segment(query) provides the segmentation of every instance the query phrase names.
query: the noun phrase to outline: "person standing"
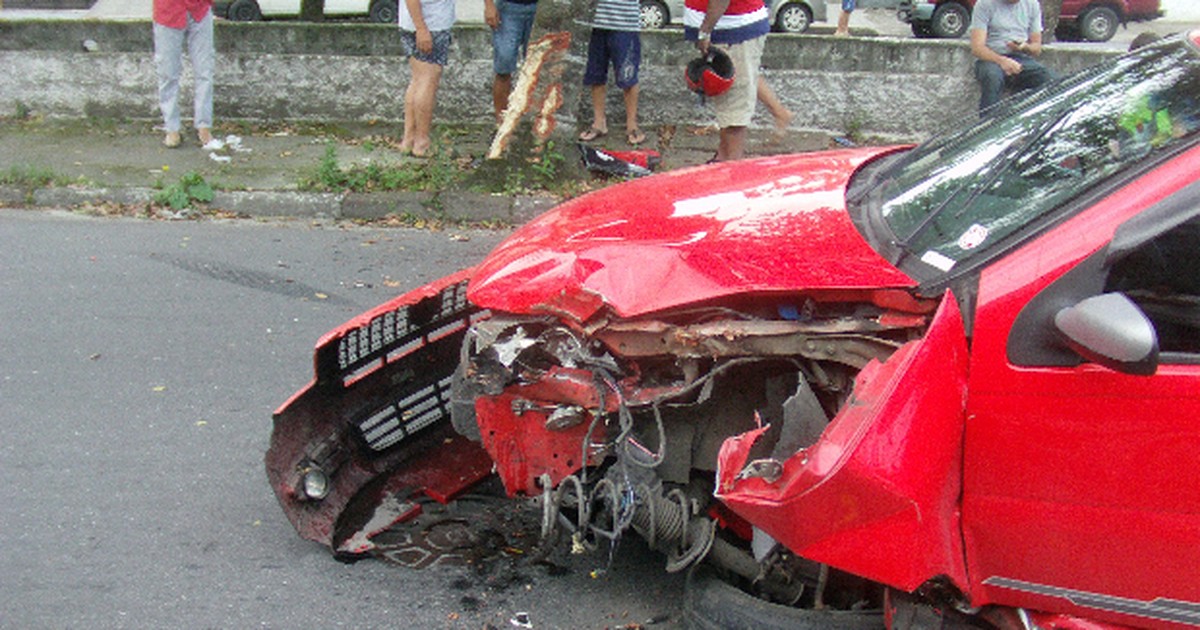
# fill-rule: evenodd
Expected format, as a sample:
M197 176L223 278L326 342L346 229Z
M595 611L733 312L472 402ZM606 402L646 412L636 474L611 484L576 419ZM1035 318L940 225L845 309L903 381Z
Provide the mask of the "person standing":
M734 78L730 89L712 99L719 129L719 146L714 161L738 160L744 157L746 138L757 100L758 72L769 27L769 14L762 0L685 0L684 28L685 40L694 42L701 53L707 55L710 47L718 47L730 56L734 67Z
M975 74L982 90L979 109L982 113L1000 100L1006 88L1016 91L1037 88L1054 79L1054 74L1035 59L1042 52L1042 15L1039 0L979 0L974 7L970 28L970 46L972 54L976 57Z
M612 66L616 85L623 91L626 119L625 129L627 142L631 145L637 145L645 141L645 135L639 128L637 118L639 69L641 54L640 29L640 6L638 0L598 0L595 10L583 83L590 87L594 118L591 127L580 134L580 140L591 141L607 135L606 100L606 89L608 78L608 65Z
M215 58L213 39L213 23L212 0L152 0L154 55L157 75L159 103L166 134L163 141L164 146L172 149L181 145L181 118L178 100L183 61L183 50L186 42L188 56L191 61L194 79L194 106L193 123L201 147L208 148L215 142L211 132L213 117L213 74Z
M512 76L528 45L537 9L537 0L485 0L485 21L492 30L493 62L494 76L492 90L494 112L498 125L507 107L513 84Z
M841 0L841 10L839 14L838 24L834 33L835 36L850 36L849 23L850 17L856 7L856 0Z
M787 109L766 80L760 69L757 84L757 98L768 110L773 119L775 127L775 139L780 139L784 136L794 117L794 113ZM771 5L771 0L764 0L764 4L770 15Z
M427 157L432 149L431 129L437 93L444 67L447 63L451 41L451 30L455 20L455 0L400 0L398 16L402 49L409 59L410 81L405 91L404 108L404 130L401 142L401 151L417 157Z

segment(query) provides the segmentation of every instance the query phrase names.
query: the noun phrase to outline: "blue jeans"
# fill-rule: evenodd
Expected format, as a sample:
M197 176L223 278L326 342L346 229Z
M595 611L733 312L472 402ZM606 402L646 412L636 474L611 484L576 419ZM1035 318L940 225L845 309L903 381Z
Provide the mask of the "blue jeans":
M998 63L976 59L975 68L975 75L980 84L981 94L979 109L981 113L1001 100L1006 89L1016 92L1037 88L1055 79L1055 74L1032 57L1023 54L1016 53L1005 55L1021 64L1022 72L1008 77Z
M495 0L501 23L492 33L493 57L493 70L496 75L506 76L514 74L519 59L526 49L532 29L537 8L537 3L521 4L504 0Z
M193 124L194 128L211 128L213 117L213 80L214 62L213 27L213 11L209 10L202 20L195 22L189 13L185 29L173 29L157 23L153 23L154 53L157 73L159 102L165 129L169 132L179 132L181 128L181 118L178 100L185 39L193 70L194 84L194 103Z

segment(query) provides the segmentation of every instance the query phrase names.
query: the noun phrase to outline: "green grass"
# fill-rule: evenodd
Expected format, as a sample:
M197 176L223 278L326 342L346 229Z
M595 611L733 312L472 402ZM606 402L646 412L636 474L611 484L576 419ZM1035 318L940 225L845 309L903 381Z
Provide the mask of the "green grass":
M33 166L21 167L11 167L6 171L0 171L0 185L16 186L26 188L35 188L56 185L65 185L73 183L78 183L58 174L47 168Z

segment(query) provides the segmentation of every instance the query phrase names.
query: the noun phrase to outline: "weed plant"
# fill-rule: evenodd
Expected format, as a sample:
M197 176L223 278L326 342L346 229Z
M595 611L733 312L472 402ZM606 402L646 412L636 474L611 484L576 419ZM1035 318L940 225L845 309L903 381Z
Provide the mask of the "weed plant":
M215 195L212 187L199 173L191 172L182 177L178 182L166 187L155 194L154 202L160 205L165 205L177 210L181 210L192 207L193 203L210 203Z

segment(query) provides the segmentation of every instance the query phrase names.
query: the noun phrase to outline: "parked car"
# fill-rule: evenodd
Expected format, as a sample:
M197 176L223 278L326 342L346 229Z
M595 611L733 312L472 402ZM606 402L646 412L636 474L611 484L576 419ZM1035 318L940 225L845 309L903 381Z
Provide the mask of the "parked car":
M1133 21L1148 21L1163 16L1159 0L1063 0L1056 35L1062 39L1081 39L1097 42L1107 41L1113 37L1119 25ZM976 0L905 0L898 11L899 18L911 25L913 33L919 37L959 38L966 33L970 23L970 14Z
M808 30L813 21L825 21L827 12L825 2L818 0L778 0L770 5L770 19L773 30L780 32L795 33L802 33ZM641 14L641 26L645 29L658 29L682 23L684 11L684 0L640 0Z
M256 21L268 17L297 17L300 13L300 0L219 0L213 3L216 15L235 21ZM325 16L369 16L372 21L382 23L395 23L398 18L398 0L325 0L324 9Z
M271 487L299 534L344 555L369 554L379 531L402 528L431 501L449 501L483 479L498 479L511 497L542 497L544 535L563 530L579 546L636 531L666 554L668 571L709 564L712 574L692 576L685 613L699 627L861 628L1057 628L1180 627L1200 620L1200 233L1200 36L1180 34L1005 101L986 119L918 146L863 147L686 168L622 183L568 201L517 230L479 264L397 297L330 331L316 343L313 380L277 410L265 466Z
M805 33L814 21L824 22L827 18L826 3L822 0L776 0L769 4L770 20L773 31L788 33Z
M661 29L673 25L682 23L684 8L684 0L640 0L641 20L641 28L646 29Z

